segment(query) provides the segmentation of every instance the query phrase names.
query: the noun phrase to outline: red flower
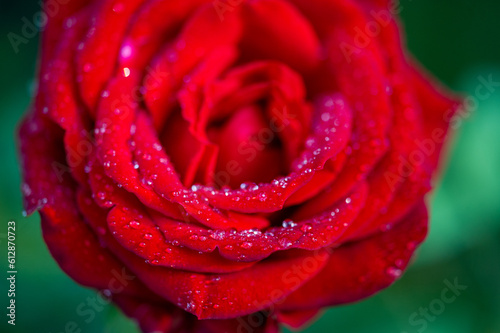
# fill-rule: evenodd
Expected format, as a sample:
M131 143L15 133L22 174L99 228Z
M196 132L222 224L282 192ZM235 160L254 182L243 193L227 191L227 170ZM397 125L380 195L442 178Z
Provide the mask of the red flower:
M24 179L23 188L27 212L40 211L45 241L61 268L77 282L100 290L130 316L136 318L144 332L277 332L279 321L298 328L315 315L320 308L360 300L390 285L405 269L417 245L425 238L428 218L423 198L429 189L450 120L459 104L436 89L404 55L394 14L400 9L380 0L313 0L201 1L132 0L72 1L58 2L43 34L38 94L20 132Z

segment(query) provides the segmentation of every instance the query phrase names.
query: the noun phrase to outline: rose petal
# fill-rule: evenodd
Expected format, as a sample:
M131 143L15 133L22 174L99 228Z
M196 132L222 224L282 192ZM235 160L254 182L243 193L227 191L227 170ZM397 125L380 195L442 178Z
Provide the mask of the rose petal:
M330 251L331 255L328 263L321 273L297 291L288 296L279 308L285 310L302 310L353 302L366 297L388 286L398 278L406 267L416 247L425 237L427 230L427 213L424 203L421 202L418 207L405 217L405 221L399 224L393 229L384 233L380 233L364 240L348 244Z
M203 228L166 219L160 216L155 216L156 223L168 241L202 252L213 252L217 248L222 256L231 260L246 261L262 260L274 252L292 249L316 250L334 244L348 228L363 206L366 195L366 187L362 186L343 200L321 214L310 219L299 221L286 220L281 227L274 227L261 231L256 229L239 231L235 230L207 230Z
M245 29L243 34L242 43L242 53L245 57L245 61L251 61L259 59L271 59L280 61L299 71L306 71L315 66L319 59L320 43L309 21L295 8L286 1L276 0L260 0L258 1L246 2L242 4L242 14ZM280 19L276 21L276 13L280 13ZM227 17L234 14L233 13L223 16ZM261 37L266 35L266 39Z
M94 4L95 7L93 13L94 19L92 24L87 33L85 40L78 46L77 65L77 71L80 90L83 100L92 116L95 116L95 112L100 93L113 73L115 66L117 57L124 34L128 26L130 19L135 13L144 0L131 0L124 2L121 0L104 0Z

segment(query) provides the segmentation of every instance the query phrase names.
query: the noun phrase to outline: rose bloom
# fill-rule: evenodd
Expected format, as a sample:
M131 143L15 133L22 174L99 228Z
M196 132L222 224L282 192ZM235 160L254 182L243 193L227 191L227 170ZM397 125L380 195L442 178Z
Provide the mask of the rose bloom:
M22 186L27 214L39 211L46 245L62 269L78 283L98 290L138 323L143 332L278 332L282 323L298 329L311 320L324 307L357 301L378 292L400 277L427 231L428 216L425 202L448 129L459 102L436 87L403 50L396 15L402 8L385 0L258 0L254 1L154 0L51 0L45 2L47 24L42 35L37 96L19 131L24 182Z

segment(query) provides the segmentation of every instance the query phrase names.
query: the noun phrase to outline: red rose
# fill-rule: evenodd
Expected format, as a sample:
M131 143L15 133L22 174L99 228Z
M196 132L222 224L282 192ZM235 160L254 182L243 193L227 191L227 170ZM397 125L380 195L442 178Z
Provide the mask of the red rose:
M404 54L394 16L399 9L382 0L346 0L168 1L164 0L96 1L58 1L43 35L38 92L33 107L20 129L26 212L40 211L45 241L61 268L77 282L100 290L129 316L137 319L143 332L278 332L278 322L299 328L323 307L357 301L386 287L402 274L416 247L425 238L428 218L423 196L429 191L449 122L459 103L436 89Z

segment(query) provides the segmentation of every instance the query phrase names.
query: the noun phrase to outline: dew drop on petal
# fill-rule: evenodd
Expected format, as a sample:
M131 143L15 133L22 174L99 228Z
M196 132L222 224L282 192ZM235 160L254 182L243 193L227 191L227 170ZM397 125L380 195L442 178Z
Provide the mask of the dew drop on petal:
M122 58L126 59L130 57L132 53L132 49L130 45L126 45L121 48L120 54Z
M245 242L240 245L240 246L245 249L250 249L253 245L253 244L249 242Z
M131 221L129 224L130 227L134 229L138 229L140 226L140 222L133 220L135 221Z
M402 275L402 270L398 268L394 267L390 267L388 268L387 268L386 272L389 276L396 277L396 278Z
M129 77L131 72L129 68L128 67L124 67L123 69L123 73L124 77Z

